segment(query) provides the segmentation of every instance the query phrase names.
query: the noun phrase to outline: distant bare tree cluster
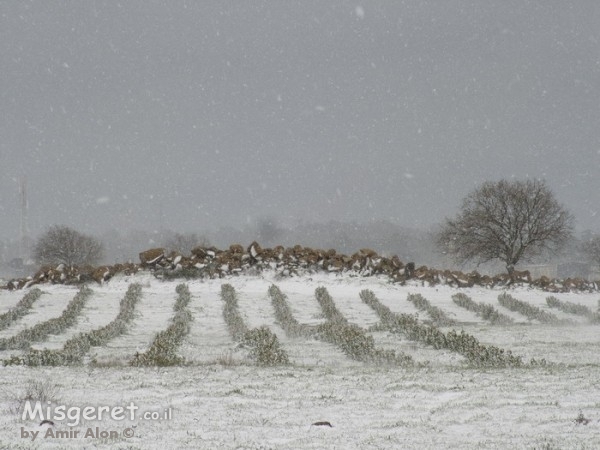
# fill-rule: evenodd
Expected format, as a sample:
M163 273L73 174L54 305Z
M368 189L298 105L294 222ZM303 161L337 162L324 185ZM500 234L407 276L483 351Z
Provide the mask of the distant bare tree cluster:
M517 181L502 180L498 182L486 182L464 198L460 213L453 219L448 219L437 237L438 246L445 252L454 256L458 262L475 261L482 263L496 259L504 263L508 272L512 273L517 262L530 260L545 251L554 252L561 248L572 235L573 223L573 216L559 204L545 182L537 180Z
M191 254L191 250L199 246L208 246L209 244L207 239L199 236L195 233L174 233L166 238L163 245L168 251L174 251L184 255L188 255Z
M337 223L302 225L292 229L281 229L274 219L261 219L251 233L236 232L234 242L258 238L267 245L289 241L317 246L335 246L338 251L349 251L372 245L397 253L404 259L414 259L412 255L427 256L428 249L436 247L460 263L473 262L480 264L496 260L503 262L508 272L512 274L517 263L554 252L562 248L572 237L574 218L556 199L544 181L537 180L515 181L502 180L498 182L485 182L465 197L457 217L447 219L433 241L428 233L406 230L387 222L375 222L365 225ZM38 264L95 265L104 257L102 242L65 226L52 226L37 242L33 250L33 257ZM187 255L196 247L209 245L209 239L194 233L163 232L159 236L136 233L136 239L127 237L128 244L150 245L158 243L168 250ZM600 266L600 235L596 235L584 243L581 250L594 262ZM114 233L107 237L114 248L122 253L124 240ZM225 233L230 240L232 232Z
M581 244L581 251L596 265L600 266L600 235L593 235L590 239L586 241Z
M102 259L103 253L103 247L101 242L90 236L88 236L66 226L58 225L49 228L38 240L33 249L33 257L37 264L42 265L64 264L68 266L73 266L92 265L96 264Z
M259 220L257 227L257 235L259 242L263 242L265 245L271 245L278 242L277 241L283 233L283 231L278 225L276 220L272 218L266 218L266 217Z

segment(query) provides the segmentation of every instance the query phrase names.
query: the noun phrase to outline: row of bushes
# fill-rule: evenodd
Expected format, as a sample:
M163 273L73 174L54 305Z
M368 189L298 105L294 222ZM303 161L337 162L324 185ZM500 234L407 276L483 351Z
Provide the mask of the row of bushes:
M569 320L564 320L549 312L541 310L541 309L526 302L521 301L504 292L498 296L499 303L504 307L512 311L517 312L525 316L530 320L537 320L542 323L551 324L559 324L566 325L574 323Z
M188 286L184 284L181 284L176 287L177 298L174 305L174 315L171 320L171 323L166 330L158 332L148 350L142 353L137 353L130 362L132 366L165 366L182 365L185 361L183 357L177 355L177 350L190 330L191 321L193 320L191 311L188 309L188 305L191 300L191 295Z
M328 321L335 323L348 324L348 321L343 315L337 308L332 298L329 293L325 287L318 287L315 291L315 297L320 307L323 314Z
M273 285L268 290L275 313L276 320L289 337L315 338L338 346L351 358L363 362L388 363L407 365L412 364L412 358L407 355L398 355L394 352L377 349L373 338L365 333L363 329L355 325L349 324L347 320L337 309L332 299L324 287L319 288L314 292L323 313L327 319L326 323L315 326L300 324L294 317L286 297L277 286Z
M301 337L309 338L315 336L317 331L316 327L304 324L300 324L295 318L291 309L287 301L287 297L283 294L277 286L271 285L268 292L274 311L275 318L278 324L282 327L286 334L288 336L292 338Z
M45 349L41 350L32 349L22 356L14 355L9 359L3 361L3 365L54 366L80 364L85 356L93 346L102 346L112 339L124 334L134 317L135 308L142 295L141 285L137 283L132 283L120 303L120 309L116 318L104 327L85 333L80 333L66 342L62 349L58 350Z
M362 290L359 297L378 314L384 326L392 332L405 335L409 340L418 341L437 349L447 349L463 355L471 365L482 367L519 367L523 365L522 359L507 351L494 346L481 344L476 338L462 331L458 333L454 330L444 333L434 326L422 324L413 316L406 314L396 314L378 300L371 290ZM532 360L530 364L540 364L536 361ZM542 360L542 364L546 362Z
M224 303L223 312L223 317L230 334L234 341L241 342L248 329L239 311L237 296L234 288L229 284L223 284L221 287L221 297Z
M221 288L221 297L224 302L223 315L225 321L228 327L230 334L235 341L239 342L241 346L249 350L249 356L258 366L267 366L284 365L289 364L289 357L283 348L282 349L277 336L266 326L250 329L246 326L238 308L238 302L235 290L230 284L223 284Z
M31 309L35 301L38 300L42 293L41 289L34 288L22 297L22 298L15 306L5 313L0 316L0 330L4 330L13 324L17 320L26 315Z
M79 291L69 303L60 316L34 325L9 338L0 339L0 350L15 349L27 349L35 341L43 341L49 334L59 334L69 327L73 326L77 321L77 319L86 303L93 291L86 286L82 286Z
M346 355L355 360L372 363L380 364L384 363L402 365L410 365L414 364L412 357L402 353L397 353L392 350L385 350L376 348L374 338L366 333L362 328L354 324L350 324L342 314L336 307L334 302L325 287L318 287L315 292L315 296L327 321L317 327L317 334L321 340L331 343L339 347Z
M496 310L493 306L482 302L478 303L474 302L470 297L463 293L457 293L452 296L453 302L459 306L473 312L478 316L485 320L488 320L491 324L498 325L507 325L514 322L512 318L503 314Z
M594 323L600 323L600 312L594 312L587 306L566 301L561 301L554 297L552 296L546 298L546 301L549 307L558 309L566 313L582 316L587 318L589 322Z
M438 326L451 326L456 325L456 321L448 317L445 312L441 309L437 307L432 305L429 301L420 294L410 294L407 296L407 300L415 305L415 307L421 311L426 311L432 320L432 323Z
M289 364L289 357L286 351L282 348L276 335L266 325L248 330L245 334L241 342L242 346L249 349L249 357L260 366L266 366L285 365Z

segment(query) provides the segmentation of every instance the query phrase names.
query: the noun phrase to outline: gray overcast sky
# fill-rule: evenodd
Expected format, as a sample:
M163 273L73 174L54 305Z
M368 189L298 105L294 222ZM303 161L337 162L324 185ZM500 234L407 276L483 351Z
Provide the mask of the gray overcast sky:
M544 177L559 198L576 216L578 229L600 229L600 4L597 0L557 1L394 1L378 2L316 1L1 1L0 6L0 98L0 238L19 237L19 177L28 177L30 229L35 235L51 224L67 224L90 234L110 230L167 228L200 232L224 225L243 226L267 215L288 226L301 221L388 219L406 226L429 226L455 213L463 196L482 181L510 177Z

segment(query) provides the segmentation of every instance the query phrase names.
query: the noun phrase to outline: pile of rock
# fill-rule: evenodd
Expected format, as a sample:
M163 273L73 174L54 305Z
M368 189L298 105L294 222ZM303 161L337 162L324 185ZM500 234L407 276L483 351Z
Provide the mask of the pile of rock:
M282 276L291 276L322 271L331 272L350 272L363 276L378 274L394 275L395 279L408 279L414 270L414 264L404 265L397 256L390 258L380 256L372 249L362 249L350 256L337 253L334 249L326 250L315 249L298 245L287 248L280 246L272 248L262 248L256 241L245 249L239 244L232 245L226 250L220 250L214 247L196 247L188 257L177 253L166 254L164 249L150 249L140 254L141 267L155 271L159 275L175 275L180 272L196 271L198 275L213 278L248 272L253 273L264 270L273 270Z
M469 273L465 273L458 271L440 270L427 268L425 265L415 270L414 277L430 285L443 284L459 287L466 287L479 286L488 288L516 286L527 286L536 287L548 292L558 293L561 292L584 291L592 292L600 290L600 282L587 280L580 278L550 279L544 276L538 279L532 279L529 271L515 271L510 275L506 273L493 276L481 275L475 271Z
M135 273L140 269L139 265L129 263L127 264L117 264L110 266L100 266L96 267L90 266L84 266L80 267L61 264L55 267L45 266L40 269L31 277L21 278L10 280L4 288L11 290L26 288L33 285L45 283L60 284L79 284L92 281L100 283L107 281L113 276L118 273L131 274Z
M12 280L3 288L18 289L41 283L77 284L92 281L103 283L118 273L133 274L141 270L151 271L159 278L219 278L239 274L255 274L265 270L271 270L284 277L304 275L318 272L343 273L359 276L385 275L393 282L403 283L410 279L419 280L423 284L433 285L440 284L462 287L482 286L490 288L517 285L528 285L540 288L549 292L590 291L600 290L599 283L579 279L551 280L545 277L533 281L528 271L503 274L492 277L473 272L467 273L456 271L431 269L425 266L417 267L411 262L404 264L397 256L385 257L370 249L362 249L351 255L338 254L334 249L324 250L301 246L287 247L262 248L257 242L252 242L247 248L235 243L224 251L213 247L196 247L189 256L174 252L169 253L163 248L153 248L139 254L140 263L117 264L111 266L89 267L67 267L63 265L42 268L32 277Z

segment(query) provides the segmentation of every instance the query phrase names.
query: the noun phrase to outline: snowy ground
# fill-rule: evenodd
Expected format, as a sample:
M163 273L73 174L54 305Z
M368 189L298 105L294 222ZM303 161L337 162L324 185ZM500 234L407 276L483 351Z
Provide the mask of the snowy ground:
M105 325L117 315L119 303L131 282L141 283L143 295L128 333L91 352L102 367L46 368L0 367L0 448L126 448L130 449L221 448L267 449L476 448L600 448L600 325L587 325L583 319L546 307L545 292L522 288L512 289L510 295L577 323L569 326L552 326L535 323L498 305L500 290L391 285L382 279L320 275L275 280L271 275L187 282L193 298L188 306L194 317L191 330L179 352L191 365L171 368L134 368L124 365L135 353L145 351L158 331L166 328L173 313L177 282L162 282L148 275L117 278L102 286L91 286L94 292L76 326L34 347L57 349L70 337ZM368 329L379 322L377 315L357 296L362 289L369 289L394 312L414 314L418 311L406 299L407 293L419 293L459 323L455 328L474 335L480 342L506 348L525 358L544 358L553 364L543 368L501 369L475 369L464 366L464 357L448 351L436 350L384 331L371 332L379 347L407 352L417 361L430 363L426 368L377 367L351 360L332 344L312 339L287 337L275 320L267 290L272 283L279 285L299 323L318 324L325 320L314 297L315 287L326 286L341 313L351 322ZM172 410L172 418L157 421L143 420L139 413L134 420L87 419L70 428L68 420L56 420L51 436L38 420L22 420L20 402L35 383L43 381L55 404L68 408L91 406L119 407L134 402L142 412ZM221 285L228 282L236 289L241 314L249 327L266 325L277 334L292 363L288 367L260 368L253 366L229 336L222 314ZM4 338L46 319L58 316L77 291L73 286L41 286L45 294L33 305L32 312L1 333ZM477 302L488 303L517 321L513 326L494 326L452 303L451 294L464 292ZM600 294L555 294L560 300L583 304L595 310ZM0 313L9 310L26 292L0 292ZM83 437L89 428L95 433L96 428L107 437ZM310 425L318 421L329 421L334 427ZM19 352L5 351L0 359ZM590 422L577 423L579 414ZM419 312L419 319L428 319L426 312ZM33 442L31 432L41 431ZM132 431L132 438L122 436Z

